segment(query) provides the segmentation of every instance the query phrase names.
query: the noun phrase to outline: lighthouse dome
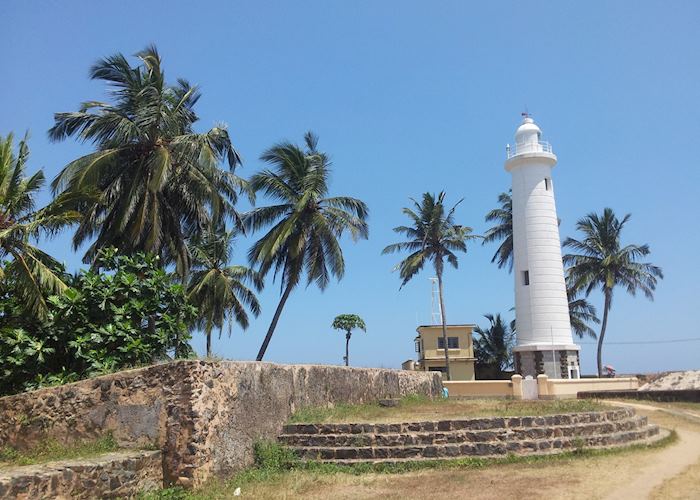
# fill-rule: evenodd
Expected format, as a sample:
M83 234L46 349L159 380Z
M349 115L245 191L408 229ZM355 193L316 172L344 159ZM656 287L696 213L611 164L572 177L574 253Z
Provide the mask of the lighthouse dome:
M526 116L516 131L515 137L516 139L516 144L531 143L536 143L540 140L541 134L540 128L536 125L531 117Z

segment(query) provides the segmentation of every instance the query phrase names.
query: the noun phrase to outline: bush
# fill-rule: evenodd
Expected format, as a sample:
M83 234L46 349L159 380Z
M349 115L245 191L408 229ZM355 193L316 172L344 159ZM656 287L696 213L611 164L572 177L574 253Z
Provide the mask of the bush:
M273 471L279 471L289 469L299 461L292 450L274 441L263 440L254 443L254 448L255 464L258 469Z
M70 382L88 376L151 363L171 357L187 357L192 353L188 328L197 310L187 303L184 288L159 266L158 257L141 253L130 256L119 255L114 249L105 249L98 254L94 268L66 278L69 287L62 295L48 297L49 319L42 323L28 317L16 302L11 283L4 282L0 297L0 395L43 386Z

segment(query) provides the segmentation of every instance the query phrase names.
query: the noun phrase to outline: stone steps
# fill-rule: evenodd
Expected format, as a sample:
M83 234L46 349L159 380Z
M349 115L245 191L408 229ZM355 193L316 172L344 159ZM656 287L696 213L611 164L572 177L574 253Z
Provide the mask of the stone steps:
M508 455L551 454L581 447L594 448L622 446L636 442L644 442L659 435L659 427L648 425L646 417L636 416L633 409L626 408L600 412L592 412L534 417L479 418L388 424L294 424L285 426L279 441L293 450L301 459L338 463L383 462L463 458L468 457L492 457Z
M539 427L516 427L481 430L428 431L401 433L324 434L282 434L278 439L283 444L293 447L353 447L384 446L428 445L473 442L510 441L576 436L587 436L631 430L643 427L648 423L646 417L636 416L628 419L608 422L571 425L563 425Z
M628 431L585 437L570 437L520 441L467 443L457 444L374 447L292 447L293 451L303 459L311 460L326 461L357 459L372 461L376 459L419 458L429 459L438 458L486 457L512 454L528 454L540 451L566 450L578 447L606 447L626 444L631 442L645 439L659 432L657 426L649 426L640 430Z
M503 458L508 455L525 456L539 456L560 454L567 451L572 451L572 448L553 448L520 453L498 454L477 456L473 455L451 456L428 458L420 456L416 456L407 458L367 459L345 459L319 460L325 463L332 463L338 465L343 465L366 464L366 463L387 465L427 461L433 461L454 460L471 458L490 459L494 459ZM650 435L643 439L621 443L616 446L606 445L595 445L585 446L585 449L608 449L633 445L650 445L667 437L670 435L670 431L662 428L658 428L649 430Z
M373 433L378 434L393 433L445 431L458 430L481 430L520 427L537 427L559 425L572 425L599 422L607 422L626 419L635 415L634 410L629 408L620 408L612 410L595 412L587 412L563 414L534 417L530 416L516 417L492 417L399 423L380 424L372 423L350 423L346 424L334 423L315 424L309 423L288 424L283 427L283 434L350 434Z

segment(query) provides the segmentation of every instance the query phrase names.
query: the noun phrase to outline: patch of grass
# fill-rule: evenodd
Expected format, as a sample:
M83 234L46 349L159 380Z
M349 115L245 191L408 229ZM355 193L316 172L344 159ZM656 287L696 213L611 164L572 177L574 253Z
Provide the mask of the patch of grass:
M95 440L82 441L68 445L62 444L53 439L44 440L30 450L20 451L11 447L0 448L0 466L18 466L38 464L52 461L85 458L119 450L118 444L110 433Z
M397 407L381 407L378 402L359 404L340 404L330 407L312 407L300 409L290 417L289 423L370 422L390 422L428 420L490 416L538 416L561 413L596 411L605 409L605 405L596 401L571 399L566 400L534 401L483 399L479 400L449 399L430 399L424 396L413 395L402 398Z

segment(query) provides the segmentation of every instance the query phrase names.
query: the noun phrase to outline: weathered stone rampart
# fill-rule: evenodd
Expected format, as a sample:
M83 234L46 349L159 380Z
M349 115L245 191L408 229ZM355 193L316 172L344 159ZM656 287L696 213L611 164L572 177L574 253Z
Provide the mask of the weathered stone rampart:
M0 470L0 499L33 499L56 498L62 499L115 498L132 498L144 491L162 488L163 482L163 475L161 455L158 451L133 451L111 453L94 458L76 459L46 464L17 467Z
M299 408L340 403L359 403L409 394L440 395L442 387L440 375L433 372L416 372L315 365L280 365L268 363L191 361L187 360L117 373L62 386L0 398L0 443L25 450L41 439L51 438L66 443L77 440L94 438L111 431L121 446L137 448L151 445L162 449L165 482L188 486L200 483L212 475L228 474L252 464L254 440L276 438L290 415Z

